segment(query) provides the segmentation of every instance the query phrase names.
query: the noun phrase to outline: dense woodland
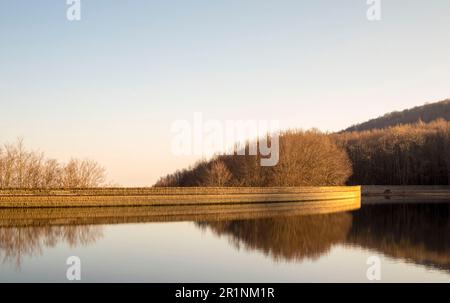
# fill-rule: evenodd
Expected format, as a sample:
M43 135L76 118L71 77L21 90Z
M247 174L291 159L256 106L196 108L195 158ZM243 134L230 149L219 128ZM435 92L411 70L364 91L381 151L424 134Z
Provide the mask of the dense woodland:
M450 121L438 120L427 124L421 122L414 124L407 124L384 129L379 129L357 132L349 132L332 135L339 146L345 148L353 166L353 173L348 182L350 184L377 185L450 185Z
M105 180L105 170L96 162L89 160L84 160L72 159L67 163L61 163L54 159L47 159L43 153L27 150L21 139L14 144L6 144L0 147L0 189L19 188L86 188L102 186Z
M279 161L277 165L272 167L264 167L260 165L260 155L253 156L249 155L219 155L208 161L202 161L190 168L178 171L159 180L154 186L278 186L310 186L343 185L351 174L351 164L343 148L338 147L329 136L313 130L314 131L290 131L281 134L279 140Z

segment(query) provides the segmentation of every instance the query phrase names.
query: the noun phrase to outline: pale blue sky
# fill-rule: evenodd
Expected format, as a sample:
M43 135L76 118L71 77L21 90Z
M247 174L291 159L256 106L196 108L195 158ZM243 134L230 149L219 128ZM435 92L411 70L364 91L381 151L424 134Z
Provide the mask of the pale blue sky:
M94 158L105 166L111 179L123 185L151 185L159 176L190 164L195 159L176 157L170 153L170 124L177 119L192 119L193 111L200 111L209 119L278 119L283 127L317 128L334 131L393 110L402 109L450 97L450 0L382 0L382 21L370 22L366 20L367 0L221 0L126 0L82 0L82 19L79 23L66 21L66 0L0 0L0 142L12 141L19 136L24 137L28 146L44 151L51 156L66 161L70 156Z

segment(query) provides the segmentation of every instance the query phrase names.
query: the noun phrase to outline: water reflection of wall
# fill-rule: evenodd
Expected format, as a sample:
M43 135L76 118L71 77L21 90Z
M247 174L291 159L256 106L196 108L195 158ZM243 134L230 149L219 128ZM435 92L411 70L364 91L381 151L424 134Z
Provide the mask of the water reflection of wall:
M103 236L102 227L90 225L80 226L66 225L68 226L38 226L16 227L4 227L0 228L0 260L4 263L14 263L19 269L24 257L31 257L41 255L44 249L54 247L62 243L66 243L71 247L84 246L95 242Z

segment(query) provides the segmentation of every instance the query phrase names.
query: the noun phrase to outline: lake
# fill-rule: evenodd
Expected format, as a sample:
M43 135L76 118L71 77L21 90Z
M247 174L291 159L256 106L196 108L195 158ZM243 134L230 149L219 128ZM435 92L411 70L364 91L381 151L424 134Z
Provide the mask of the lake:
M363 201L361 208L353 211L336 211L328 213L299 213L294 211L290 214L245 218L241 216L218 219L202 218L148 222L144 220L104 220L100 218L86 222L78 220L68 223L67 219L59 224L43 219L28 219L24 222L3 216L0 232L0 282L67 282L66 272L69 267L66 262L70 256L77 256L81 262L81 282L371 282L367 277L368 260L379 260L381 282L450 282L450 200L436 200L393 201L382 197L383 201ZM11 212L11 218L17 215ZM39 217L33 213L32 218Z

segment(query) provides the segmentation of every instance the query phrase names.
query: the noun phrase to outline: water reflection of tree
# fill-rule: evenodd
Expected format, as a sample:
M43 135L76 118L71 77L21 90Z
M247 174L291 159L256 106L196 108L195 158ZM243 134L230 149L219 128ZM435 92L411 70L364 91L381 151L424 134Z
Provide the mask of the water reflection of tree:
M23 258L37 256L42 254L45 248L54 247L63 242L67 243L71 247L84 246L93 243L103 236L102 227L93 225L86 225L84 226L39 226L17 227L8 227L0 228L0 259L4 263L15 263L18 269L20 268Z
M212 230L217 236L226 236L238 248L242 247L248 250L257 250L278 261L300 261L305 259L316 259L329 251L332 246L341 243L374 250L385 255L405 261L441 270L450 270L450 204L443 203L439 204L428 203L418 204L365 205L358 211L351 213L339 213L323 215L277 217L273 218L196 223L202 228Z
M245 220L224 221L214 222L201 222L196 224L204 229L209 229L219 236L228 236L231 242L238 248L242 246L247 249L258 250L278 261L284 260L293 261L301 260L306 258L311 259L317 259L323 254L329 251L332 246L339 243L344 242L351 227L352 221L351 213L339 213L335 214L306 216L293 216L269 218Z
M380 205L368 205L353 214L353 223L348 242L365 248L374 249L391 257L398 258L411 262L445 270L450 270L450 204L445 203L437 204L429 203L427 204L402 204Z

